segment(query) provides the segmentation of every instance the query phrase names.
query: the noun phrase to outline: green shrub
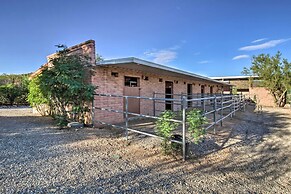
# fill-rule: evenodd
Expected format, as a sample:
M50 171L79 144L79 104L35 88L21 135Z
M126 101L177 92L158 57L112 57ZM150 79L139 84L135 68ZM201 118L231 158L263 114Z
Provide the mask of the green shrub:
M159 118L156 122L156 124L157 134L162 137L163 137L163 140L161 144L163 151L165 154L169 154L173 152L171 141L170 141L173 134L173 130L174 130L178 127L178 123L171 121L169 121L169 119L173 119L175 116L175 115L172 111L168 111L168 110L160 114Z
M27 96L28 101L32 107L35 107L38 111L38 112L42 114L41 108L42 110L42 105L47 104L49 104L49 100L47 96L44 95L41 88L40 87L40 79L38 77L34 77L29 83L29 87L28 85L29 91L28 98Z
M3 74L5 75L0 75L0 104L7 104L11 105L18 104L27 104L28 86L28 82L27 75L9 75Z
M197 144L202 140L205 134L205 130L203 126L203 125L207 123L207 118L204 116L202 111L197 109L190 110L192 111L187 112L186 116L188 125L188 129L190 133L194 143Z
M9 83L11 84L8 84L0 86L0 93L3 105L4 104L6 104L13 105L15 100L19 95L20 93L19 87L17 85L13 84Z

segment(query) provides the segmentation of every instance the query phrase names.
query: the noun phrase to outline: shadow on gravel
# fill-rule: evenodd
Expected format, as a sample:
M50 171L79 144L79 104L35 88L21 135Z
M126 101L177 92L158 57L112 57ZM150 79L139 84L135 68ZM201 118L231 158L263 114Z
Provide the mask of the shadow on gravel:
M232 126L228 134L226 139L218 143L211 139L203 143L202 147L208 145L210 149L204 149L198 146L195 147L202 150L194 157L190 158L187 162L173 161L151 165L145 168L137 168L136 170L123 172L115 175L107 179L99 179L103 183L101 188L110 188L113 186L120 191L125 192L129 191L134 192L151 188L156 187L166 188L166 190L171 190L174 182L180 182L182 186L185 182L185 178L189 175L193 177L202 175L200 173L207 175L212 175L212 178L218 174L230 183L236 184L248 184L251 186L259 184L272 185L274 181L283 176L290 171L290 156L287 147L284 142L288 142L288 137L290 137L290 119L287 115L276 112L264 112L261 114L255 114L253 107L249 107L246 111L238 114L228 125ZM228 150L226 159L217 161L209 155L213 154L217 156L223 153L227 148ZM127 182L120 181L120 185L116 180L137 180L138 184L129 186L130 190L124 187ZM200 165L192 165L199 162L207 157L208 162ZM188 184L185 190L191 192L191 186ZM289 187L287 182L286 185L282 185L283 190ZM208 181L201 181L203 186ZM279 140L284 137L284 141ZM244 181L239 179L244 177ZM200 186L200 182L195 186Z
M157 155L150 154L145 158L138 158L134 155L128 158L113 159L106 156L109 163L120 162L116 168L120 169L113 175L108 175L100 174L85 180L80 184L74 183L74 189L70 190L69 185L66 189L67 193L81 191L91 191L96 193L109 192L138 192L140 191L149 192L153 190L158 191L169 191L177 189L186 193L193 193L195 189L203 193L203 188L207 188L207 192L216 192L218 188L208 188L214 182L221 182L224 187L222 179L227 183L236 184L250 184L245 187L253 186L251 184L268 184L276 180L290 171L290 161L288 148L283 142L288 142L288 137L290 137L290 118L285 114L274 112L264 112L261 114L254 113L253 107L248 107L246 111L239 113L232 120L225 122L224 127L217 130L217 134L213 134L203 143L199 146L195 145L193 153L196 156L191 158L187 161L158 159ZM66 153L54 151L54 146L59 146L88 139L97 138L109 138L114 137L121 132L119 130L115 134L105 129L80 129L79 131L59 130L53 127L53 122L51 118L27 116L21 117L6 117L0 116L0 130L1 150L10 150L4 155L0 155L0 161L4 161L8 158L16 158L14 162L30 162L31 157L21 157L24 156L35 156L33 160L43 159L43 154L47 157L55 157ZM146 164L138 165L143 160L149 160L153 157L153 161ZM50 192L51 187L41 187L40 190ZM126 168L129 162L136 167L129 170ZM61 185L65 182L56 182L55 185ZM6 167L10 165L10 162L5 162ZM58 188L54 188L54 192L59 192ZM85 152L86 148L79 149ZM241 181L242 177L246 180ZM191 184L188 182L195 181ZM33 189L37 190L37 186Z
M232 150L227 160L218 163L212 160L209 165L203 166L199 169L206 173L211 173L218 170L224 174L230 174L228 173L238 172L243 175L247 176L247 178L256 181L273 181L290 172L290 155L286 144L291 134L291 118L285 114L274 112L264 112L259 114L255 113L253 107L248 107L245 113L243 112L237 117L233 119L237 122L235 123L229 123L234 126L228 138L224 141L218 149L211 152L212 153L217 152L218 155L221 150L228 149ZM226 144L231 140L236 139L235 143ZM203 153L201 156L204 157Z
M59 146L64 146L68 144L79 142L97 137L102 138L116 137L115 133L111 131L88 128L77 129L60 129L55 125L55 121L50 117L32 116L19 116L14 112L15 116L0 116L0 160L6 160L5 164L8 165L15 163L28 163L32 160L39 160L44 158L55 157L61 156L63 153L58 151L55 148Z

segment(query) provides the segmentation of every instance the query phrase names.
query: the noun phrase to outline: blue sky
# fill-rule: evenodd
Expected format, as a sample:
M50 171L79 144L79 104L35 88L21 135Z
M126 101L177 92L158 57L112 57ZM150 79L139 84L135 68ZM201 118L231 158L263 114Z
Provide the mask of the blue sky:
M232 1L218 0L125 0L121 1L115 0L34 0L0 0L0 73L24 73L33 72L46 61L46 56L56 51L56 44L64 44L71 46L93 38L96 42L96 51L106 59L132 56L208 76L219 76L240 75L243 68L251 66L251 57L262 53L275 54L279 49L285 58L291 61L291 1L251 0Z

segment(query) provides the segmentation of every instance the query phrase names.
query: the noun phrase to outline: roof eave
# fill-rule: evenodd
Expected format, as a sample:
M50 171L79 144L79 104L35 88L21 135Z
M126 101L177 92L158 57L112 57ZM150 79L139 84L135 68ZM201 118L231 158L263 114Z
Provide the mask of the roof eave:
M100 61L95 64L98 66L103 66L107 65L133 63L139 64L147 66L164 70L169 71L176 73L185 75L209 81L221 84L231 86L231 84L224 83L207 77L198 75L196 74L185 71L170 67L162 65L148 61L140 59L133 57L129 57L127 58L114 59L108 60Z

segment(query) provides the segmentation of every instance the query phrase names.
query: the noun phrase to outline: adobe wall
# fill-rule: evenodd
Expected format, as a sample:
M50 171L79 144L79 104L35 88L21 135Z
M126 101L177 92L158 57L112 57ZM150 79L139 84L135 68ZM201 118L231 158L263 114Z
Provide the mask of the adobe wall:
M249 97L254 100L254 96L256 96L257 101L258 99L258 104L264 106L271 107L275 107L276 105L274 101L274 99L272 95L266 88L262 87L250 87L249 90Z
M98 87L95 92L102 94L110 94L123 95L124 89L124 76L140 77L140 96L145 97L153 97L153 92L165 93L165 81L173 81L173 93L176 94L187 93L187 84L192 82L193 86L193 93L201 93L201 84L205 84L205 93L210 93L210 85L213 85L213 93L217 93L221 92L220 87L217 83L213 83L202 81L187 80L176 77L164 76L160 76L139 71L135 71L128 69L112 67L98 67L98 66L94 68L94 74L92 77L92 84ZM101 97L95 96L94 104L96 108L97 107L108 108L123 111L124 102L122 98L110 97ZM96 110L94 112L95 114L94 119L109 123L118 123L124 121L123 114L119 113L114 113L106 111ZM147 115L153 115L153 100L140 99L140 113ZM161 103L156 103L156 110L165 111L165 102ZM181 105L174 105L174 111L180 110ZM118 77L111 76L111 72L118 72ZM143 80L141 76L148 76L149 80ZM164 98L164 95L157 95L156 97ZM161 77L163 80L162 82L158 82ZM180 96L175 96L175 98L180 98ZM179 83L175 83L176 80Z

